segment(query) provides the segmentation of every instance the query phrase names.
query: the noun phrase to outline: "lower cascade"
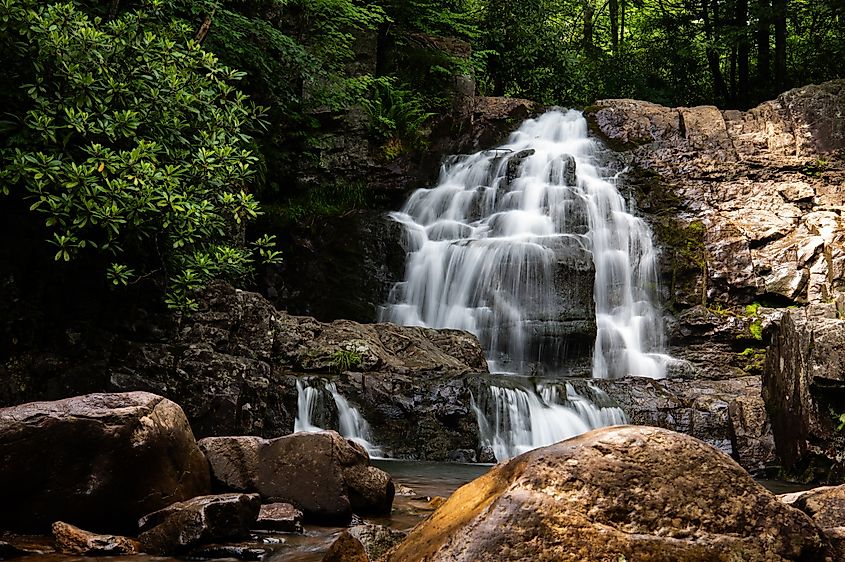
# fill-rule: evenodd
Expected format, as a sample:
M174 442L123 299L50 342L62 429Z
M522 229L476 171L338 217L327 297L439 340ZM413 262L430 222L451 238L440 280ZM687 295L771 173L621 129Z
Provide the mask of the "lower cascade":
M571 384L565 383L563 394L557 384L541 384L534 388L490 386L488 395L484 395L472 402L478 423L482 447L489 447L499 462L532 449L549 445L597 428L628 423L628 419L620 408L614 405L605 392L591 385L587 386L589 397L578 393Z
M565 361L586 337L592 337L592 378L615 378L629 375L662 378L670 358L664 354L663 316L657 302L657 254L648 224L628 211L628 204L617 188L617 176L600 166L601 145L587 135L587 123L581 112L554 110L524 123L502 147L446 161L437 187L417 190L393 218L405 226L404 243L408 251L405 279L394 286L379 319L407 325L468 330L478 336L486 351L492 372L566 374ZM626 421L619 408L600 408L568 387L564 396L555 396L556 386L535 389L492 387L487 407L476 411L484 445L492 447L500 459L599 427Z
M336 385L332 382L324 381L324 387L331 397L337 411L338 433L362 446L367 451L371 458L384 458L384 452L372 442L371 430L368 423L357 409L348 402L337 390ZM298 379L296 383L297 393L297 413L294 426L294 432L315 432L327 429L316 424L314 420L321 416L324 405L320 403L324 398L324 392L319 388L306 383ZM328 416L323 415L320 423L327 424Z

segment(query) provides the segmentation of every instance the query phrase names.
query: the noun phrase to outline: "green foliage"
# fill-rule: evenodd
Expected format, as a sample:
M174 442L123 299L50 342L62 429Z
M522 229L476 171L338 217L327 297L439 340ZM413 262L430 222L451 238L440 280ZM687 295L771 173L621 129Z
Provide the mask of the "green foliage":
M435 114L425 111L422 99L410 89L396 86L393 80L384 80L374 84L374 91L372 97L364 102L364 107L370 117L371 133L383 145L385 160L392 160L406 150L422 147L424 140L422 132L423 123Z
M332 354L332 368L336 373L341 373L353 370L361 365L363 360L361 354L355 351L347 350L339 350Z
M298 223L303 224L312 222L315 218L336 217L357 209L366 208L369 204L368 191L364 182L347 182L340 181L332 183L325 183L313 188L306 190L298 195L290 198L287 202L268 205L264 207L265 212L269 215L273 223L280 224Z
M276 262L279 256L266 246L271 242L263 238L256 254L239 242L245 224L258 216L258 205L249 189L256 161L248 131L261 123L263 111L234 86L244 75L221 64L190 38L194 31L182 21L164 15L162 0L145 0L139 9L107 21L90 17L69 2L46 5L32 0L2 0L0 7L0 34L4 39L3 63L17 70L21 89L17 99L19 128L7 137L0 152L2 191L31 201L31 210L43 216L57 260L69 261L88 248L115 258L105 274L114 285L126 285L137 276L158 272L168 279L168 304L176 308L192 308L191 293L213 277L237 279L248 275L256 258Z
M766 350L758 348L745 348L739 355L747 362L743 368L744 371L753 374L762 374L764 367L766 355Z

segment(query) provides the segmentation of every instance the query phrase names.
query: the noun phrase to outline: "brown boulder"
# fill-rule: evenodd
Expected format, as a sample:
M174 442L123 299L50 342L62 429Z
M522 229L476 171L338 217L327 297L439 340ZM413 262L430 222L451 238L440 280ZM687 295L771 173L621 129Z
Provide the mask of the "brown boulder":
M626 426L598 430L514 458L458 490L433 516L413 530L406 540L387 554L386 560L398 562L559 560L563 561L721 561L742 560L749 562L812 559L822 546L818 530L806 515L785 505L750 478L746 472L729 457L693 438L658 428Z
M207 462L197 446L185 416L178 404L144 391L118 394L93 394L52 402L36 402L0 409L0 505L0 528L45 532L54 521L66 521L97 531L118 532L134 529L139 517L175 502L208 492L210 487Z
M778 496L783 502L809 515L821 530L827 540L826 560L837 561L845 560L845 486L836 486L834 487L821 487L805 491L786 494Z
M51 526L57 551L63 554L72 555L97 556L107 555L111 556L130 555L140 553L140 544L134 539L122 536L94 534L63 522L56 522Z
M348 531L343 531L333 543L320 562L370 562L364 547L360 541L352 536Z
M342 437L334 431L314 433L299 433L268 441L259 451L259 459L255 490L268 502L284 502L292 504L303 511L307 520L325 522L349 522L353 512L360 514L389 514L394 494L394 486L390 476L378 469L369 465L369 458L365 450L359 445Z
M394 494L394 484L388 474L370 465L369 456L361 446L333 431L314 433L300 433L269 440L251 437L219 437L203 439L200 444L208 457L215 485L223 490L257 492L266 503L289 503L303 512L307 521L348 523L353 513L382 515L390 512Z
M145 552L158 555L169 554L179 552L195 545L248 536L249 530L254 524L260 511L260 498L255 494L231 494L199 496L183 502L179 502L143 517L138 523L141 533L139 538Z
M245 492L254 490L254 480L258 462L258 453L260 448L267 440L254 436L231 436L229 437L210 437L199 440L198 445L209 461L213 485L221 490Z

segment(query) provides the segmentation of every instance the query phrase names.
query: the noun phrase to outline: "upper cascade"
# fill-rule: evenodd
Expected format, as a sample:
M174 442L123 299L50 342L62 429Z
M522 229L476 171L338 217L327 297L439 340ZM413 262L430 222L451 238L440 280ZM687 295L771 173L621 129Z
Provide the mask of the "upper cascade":
M408 250L405 280L393 286L388 304L381 309L381 319L401 324L467 330L477 335L487 352L492 371L530 372L553 361L569 335L561 320L575 303L567 302L567 268L582 261L594 270L593 294L596 332L591 373L594 377L609 378L630 375L658 378L665 375L663 320L657 301L656 251L648 224L631 214L616 185L616 176L601 168L597 156L602 147L587 135L587 123L581 112L554 110L526 122L500 148L453 158L444 164L437 187L417 190L393 218L404 225Z

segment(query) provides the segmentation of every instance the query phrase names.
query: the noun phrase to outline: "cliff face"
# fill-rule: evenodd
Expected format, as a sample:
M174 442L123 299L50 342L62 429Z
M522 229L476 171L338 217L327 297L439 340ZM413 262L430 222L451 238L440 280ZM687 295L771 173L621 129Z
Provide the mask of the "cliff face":
M820 348L845 335L844 306L845 270L845 79L792 90L747 112L721 111L714 107L670 108L633 100L602 100L586 112L596 133L618 150L629 167L628 183L642 212L649 218L661 245L666 298L676 319L671 333L672 355L688 360L694 377L722 378L757 372L763 375L763 395L781 460L788 473L808 479L841 479L845 466L836 451L841 449L841 416L845 410L842 368L836 344L820 354Z
M686 278L676 277L674 301L681 306L704 302L744 304L763 299L779 304L804 304L833 298L845 281L845 254L842 210L845 203L845 162L845 79L790 91L747 112L721 111L714 107L669 108L634 100L602 100L587 111L597 133L620 150L632 168L631 183L639 193L638 204L655 221L657 234L670 249L666 261L688 261L666 265L677 270L692 263L699 270Z

